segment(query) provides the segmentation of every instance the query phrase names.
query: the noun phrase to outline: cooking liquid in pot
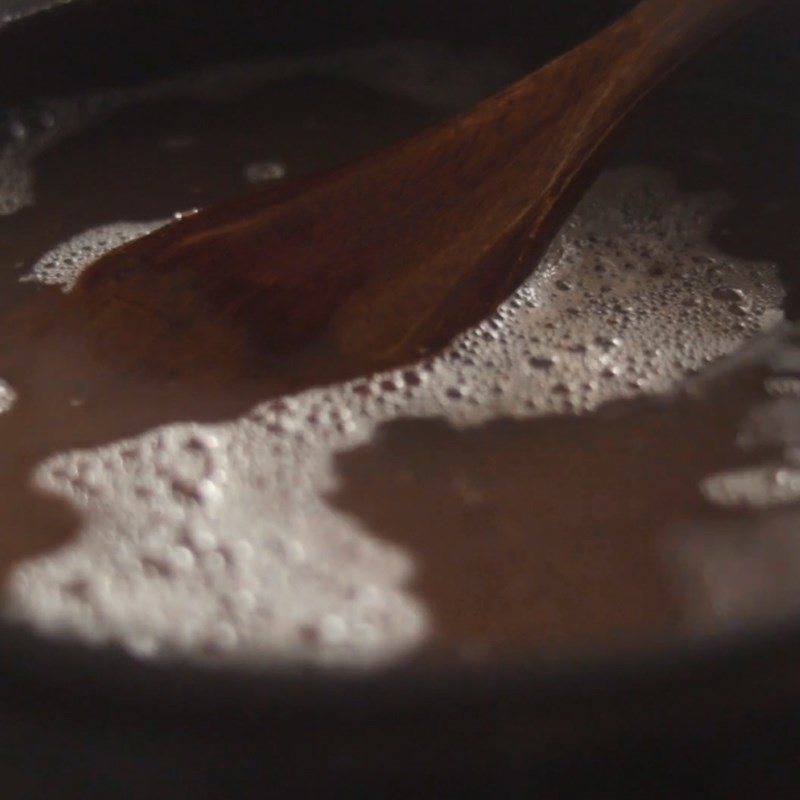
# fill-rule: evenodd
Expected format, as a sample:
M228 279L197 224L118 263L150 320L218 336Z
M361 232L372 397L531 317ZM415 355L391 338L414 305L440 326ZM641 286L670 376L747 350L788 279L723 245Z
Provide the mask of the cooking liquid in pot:
M797 121L686 93L655 104L613 159L528 282L492 317L437 356L393 372L277 398L266 384L124 375L62 318L62 293L98 254L193 207L232 196L254 183L312 172L400 138L509 81L509 70L491 59L470 66L441 49L416 46L347 53L291 64L231 68L133 92L38 104L10 115L0 169L1 272L0 441L2 448L0 511L6 615L41 630L93 641L114 641L141 655L176 654L332 664L375 664L420 652L475 657L541 648L599 646L728 628L796 611L800 598L800 547L794 538L800 485L799 436L800 350L781 308L792 309L799 193L780 169L796 138Z

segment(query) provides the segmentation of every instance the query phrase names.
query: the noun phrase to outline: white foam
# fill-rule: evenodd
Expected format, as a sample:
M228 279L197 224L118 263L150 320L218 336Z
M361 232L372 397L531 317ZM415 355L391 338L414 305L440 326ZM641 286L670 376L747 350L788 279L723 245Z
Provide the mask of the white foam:
M7 412L13 407L17 399L17 394L13 387L5 380L0 380L0 414Z
M24 281L31 280L44 284L61 286L66 292L72 288L83 270L105 253L135 239L140 238L167 223L168 219L148 222L138 222L124 221L96 228L74 237L43 256L34 264L29 273L20 279Z

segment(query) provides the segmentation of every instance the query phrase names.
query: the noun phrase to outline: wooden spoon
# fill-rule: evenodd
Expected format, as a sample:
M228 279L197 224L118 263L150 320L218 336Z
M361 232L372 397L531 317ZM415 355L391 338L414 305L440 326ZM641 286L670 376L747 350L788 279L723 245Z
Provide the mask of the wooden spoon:
M268 188L188 216L99 259L80 280L72 295L100 347L129 364L176 373L255 374L266 370L283 374L290 386L337 380L402 364L443 345L493 310L530 272L586 184L604 144L646 94L691 53L763 0L645 0L605 31L475 108L393 147L329 173Z

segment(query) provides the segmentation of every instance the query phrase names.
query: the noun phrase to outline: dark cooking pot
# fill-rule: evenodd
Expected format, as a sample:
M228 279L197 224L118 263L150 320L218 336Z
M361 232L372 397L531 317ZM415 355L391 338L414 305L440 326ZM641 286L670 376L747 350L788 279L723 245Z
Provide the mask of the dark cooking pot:
M577 791L599 797L626 790L661 796L761 796L800 784L794 766L800 751L800 626L791 621L779 628L695 643L566 658L535 656L513 663L403 666L372 675L291 670L244 671L142 663L114 649L95 649L47 640L6 624L0 632L0 783L5 798L278 796L282 793L406 795L558 796ZM189 2L172 0L79 0L35 13L13 15L0 28L0 112L12 102L92 86L135 82L192 65L252 54L276 54L337 44L414 36L445 37L468 49L488 40L509 41L534 67L589 34L632 3L621 0L551 0L535 3L512 0L381 3L365 0L345 4L316 0ZM766 12L694 71L703 81L768 104L796 99L800 15L793 1Z

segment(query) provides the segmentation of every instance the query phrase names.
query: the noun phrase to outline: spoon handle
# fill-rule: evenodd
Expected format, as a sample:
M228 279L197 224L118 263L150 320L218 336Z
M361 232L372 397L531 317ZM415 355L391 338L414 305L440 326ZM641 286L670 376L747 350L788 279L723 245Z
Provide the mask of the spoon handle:
M587 122L589 117L596 117L599 125L608 131L614 128L614 117L621 120L636 103L683 62L734 23L770 0L644 0L600 33L483 104L490 117L505 102L533 102L544 112L549 102L563 113L566 122L573 110ZM576 128L570 120L567 125L576 141L587 139L588 130L582 125ZM533 129L542 129L542 122L534 121ZM545 112L543 120L552 121Z
M620 82L628 81L640 91L646 91L654 81L660 81L683 61L734 23L769 0L643 0L638 5L599 35L556 61L580 61L582 70L586 69L587 50L596 52L598 75L607 80L610 72L618 71Z
M642 0L633 10L608 31L612 36L616 27L633 29L641 40L662 51L668 56L674 57L675 53L690 53L724 30L728 26L765 3L769 0Z

